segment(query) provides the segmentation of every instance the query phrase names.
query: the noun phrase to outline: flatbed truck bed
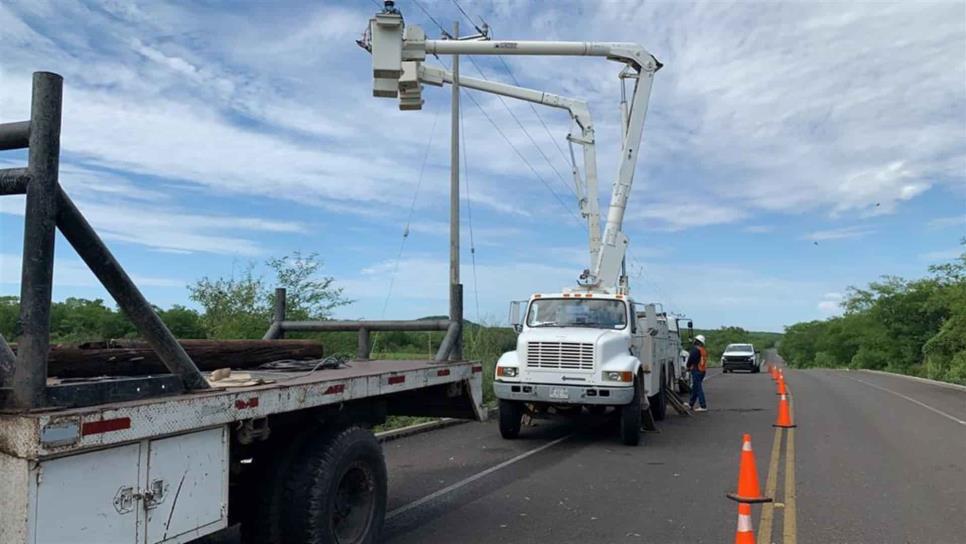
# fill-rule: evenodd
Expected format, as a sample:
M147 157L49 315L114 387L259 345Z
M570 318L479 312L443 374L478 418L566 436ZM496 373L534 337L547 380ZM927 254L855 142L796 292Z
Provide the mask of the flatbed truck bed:
M188 542L239 523L251 542L285 542L290 527L281 511L298 509L287 501L306 493L339 494L340 485L319 481L319 487L292 494L291 488L308 468L368 451L359 461L371 465L358 474L374 492L368 518L357 530L379 532L385 507L385 469L380 450L375 461L371 451L376 441L368 429L384 421L387 414L442 416L481 419L486 417L482 402L482 365L476 361L436 362L425 360L368 360L347 362L344 367L301 371L243 370L257 385L221 388L77 408L53 408L0 415L0 542L7 544L161 543ZM302 515L324 525L332 521L329 511L302 511ZM337 463L325 471L344 471ZM317 457L324 452L330 455L323 461Z

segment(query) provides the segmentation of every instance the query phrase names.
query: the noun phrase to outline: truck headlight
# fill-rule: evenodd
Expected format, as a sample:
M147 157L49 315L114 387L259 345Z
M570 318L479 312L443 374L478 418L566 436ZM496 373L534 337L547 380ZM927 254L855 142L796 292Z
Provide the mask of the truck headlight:
M604 381L625 382L633 382L633 372L627 371L605 371L602 375Z
M496 371L497 377L516 378L518 375L518 367L497 367Z

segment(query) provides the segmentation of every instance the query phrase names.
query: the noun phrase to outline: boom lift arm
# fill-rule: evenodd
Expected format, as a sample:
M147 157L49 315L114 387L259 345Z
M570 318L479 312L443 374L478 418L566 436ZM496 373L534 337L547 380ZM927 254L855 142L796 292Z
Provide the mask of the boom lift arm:
M621 229L633 181L653 77L662 64L640 45L632 43L613 42L428 40L422 29L415 25L405 26L401 15L388 1L386 10L377 14L370 20L369 47L372 54L374 85L373 96L402 98L402 106L422 104L420 84L405 89L400 85L404 61L424 62L426 54L568 56L597 56L625 64L621 79L636 79L629 106L622 106L622 143L620 164L614 185L601 247L591 268L581 275L581 283L588 288L616 289L620 292L626 291L626 279L621 275L628 239Z
M601 235L595 138L591 115L586 102L553 94L502 83L462 76L458 79L460 86L484 92L566 110L580 130L580 135L572 133L567 136L568 141L582 146L583 150L584 178L582 179L572 153L572 167L574 186L582 216L587 220L589 236L590 266L595 265L601 246ZM403 62L403 71L399 84L401 89L411 89L416 81L435 86L453 83L453 77L451 72L442 68L430 66L415 62Z

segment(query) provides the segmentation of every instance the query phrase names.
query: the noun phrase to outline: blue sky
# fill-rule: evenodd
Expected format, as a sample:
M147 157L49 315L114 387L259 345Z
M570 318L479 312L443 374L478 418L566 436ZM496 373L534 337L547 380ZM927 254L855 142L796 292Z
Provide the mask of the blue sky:
M190 304L185 285L203 276L218 277L293 251L318 252L353 304L338 311L345 318L410 318L446 312L449 90L427 88L422 112L399 112L394 101L371 98L369 56L354 44L377 7L371 2L98 2L13 0L0 3L0 122L24 120L28 115L31 71L52 70L66 77L61 182L155 305ZM699 328L732 325L768 330L834 314L844 289L889 274L917 277L932 263L954 258L966 229L966 13L964 3L633 2L464 2L469 14L486 18L497 38L639 41L666 65L657 75L625 231L631 239L630 265L634 295L694 317ZM503 322L508 300L569 285L585 266L585 230L574 218L576 203L555 171L569 172L551 137L563 146L570 120L557 110L539 110L547 132L527 105L506 102L540 145L536 148L496 98L477 94L477 100L537 170L540 181L472 103L463 102L476 263L474 283L465 208L463 272L469 318ZM508 58L507 62L522 85L588 100L597 129L602 206L606 206L617 160L618 65L600 59ZM0 198L0 294L18 294L23 199ZM54 296L108 297L63 240L58 240ZM421 24L432 38L440 33L412 2L399 0L408 24ZM422 1L435 18L448 24L460 15L451 1ZM475 61L488 78L511 81L502 63L483 57ZM24 153L0 153L0 168L24 164ZM406 222L411 231L397 261ZM424 152L429 159L416 193ZM464 74L477 75L475 67L464 62Z

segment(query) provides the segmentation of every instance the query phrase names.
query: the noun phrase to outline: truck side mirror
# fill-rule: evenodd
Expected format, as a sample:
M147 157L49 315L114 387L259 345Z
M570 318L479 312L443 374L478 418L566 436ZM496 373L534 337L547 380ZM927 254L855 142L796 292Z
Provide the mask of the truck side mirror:
M522 331L521 312L521 305L527 301L511 301L509 311L509 321L514 330L518 333Z

